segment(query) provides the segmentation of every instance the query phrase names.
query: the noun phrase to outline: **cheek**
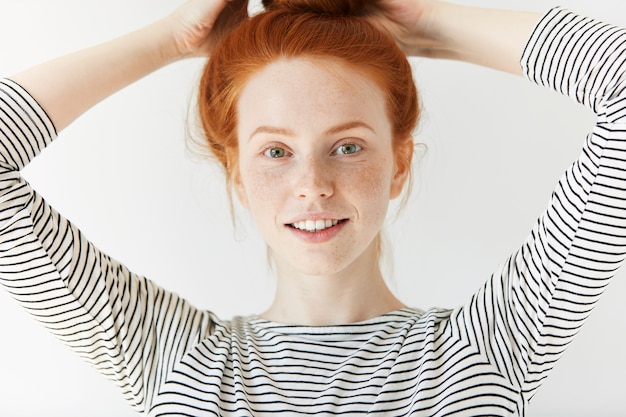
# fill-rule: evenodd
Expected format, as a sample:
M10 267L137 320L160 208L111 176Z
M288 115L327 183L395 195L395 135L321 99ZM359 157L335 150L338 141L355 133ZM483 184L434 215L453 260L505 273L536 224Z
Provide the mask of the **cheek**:
M363 207L360 208L361 214L370 217L384 217L386 213L389 202L389 194L391 178L391 169L384 159L381 163L369 164L351 172L347 172L342 175L342 185L340 188L350 195L356 200L360 201Z
M285 190L285 176L271 170L251 170L241 173L241 192L246 200L246 206L252 213L254 218L264 214L263 209L275 206L280 199L284 198Z

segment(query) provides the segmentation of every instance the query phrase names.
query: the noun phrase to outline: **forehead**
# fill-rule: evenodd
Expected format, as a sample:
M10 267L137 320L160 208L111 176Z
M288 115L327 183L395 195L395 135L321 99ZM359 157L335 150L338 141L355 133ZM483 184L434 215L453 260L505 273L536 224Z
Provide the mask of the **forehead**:
M384 95L379 85L364 73L340 62L324 59L297 58L280 60L268 65L256 73L247 81L242 90L238 102L239 129L253 128L258 123L295 126L328 125L344 122L348 119L366 121L377 124L388 124Z

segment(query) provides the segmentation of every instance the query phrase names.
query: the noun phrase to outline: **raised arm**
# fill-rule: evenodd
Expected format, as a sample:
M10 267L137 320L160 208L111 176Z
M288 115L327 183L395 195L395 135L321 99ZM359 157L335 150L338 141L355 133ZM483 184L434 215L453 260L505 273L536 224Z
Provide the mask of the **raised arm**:
M0 285L27 311L54 335L120 387L127 401L139 411L148 411L156 391L174 363L198 340L211 331L211 316L208 312L199 311L176 295L133 273L120 263L98 250L77 227L53 209L20 175L20 170L56 137L56 133L98 101L163 65L186 56L206 55L219 35L218 30L225 30L243 16L245 1L226 1L190 0L170 16L150 26L108 43L52 61L11 77L15 82L0 78ZM212 22L226 2L228 8L219 15L217 27Z
M372 11L372 20L390 31L407 55L444 59L459 60L521 75L520 58L531 33L542 15L535 13L470 7L434 0L379 0Z
M58 133L92 106L119 90L169 63L191 56L207 56L218 39L246 16L246 1L236 0L189 0L170 15L148 26L103 44L55 59L9 77L27 90L48 113Z
M587 135L579 158L567 169L555 188L545 211L539 218L525 242L492 276L464 307L454 311L451 322L458 323L460 341L475 347L488 364L508 381L522 399L517 406L520 414L581 327L611 279L625 260L626 248L626 30L556 7L541 17L525 13L469 8L432 1L383 1L388 6L386 18L377 20L392 31L407 53L431 57L457 59L523 75L535 83L568 96L595 113L597 117L593 130Z

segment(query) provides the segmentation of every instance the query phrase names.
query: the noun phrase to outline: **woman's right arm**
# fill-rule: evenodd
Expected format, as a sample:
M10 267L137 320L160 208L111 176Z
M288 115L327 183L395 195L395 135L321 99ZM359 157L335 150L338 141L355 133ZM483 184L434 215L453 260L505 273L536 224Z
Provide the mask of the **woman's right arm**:
M20 175L20 170L56 137L56 133L98 101L163 65L185 56L207 54L215 38L206 36L225 1L190 0L170 17L117 40L46 63L0 82L0 284L32 315L52 333L121 387L125 397L139 411L149 409L153 393L172 365L193 342L210 330L210 315L197 310L176 295L163 290L148 280L135 274L97 249L77 228L46 203ZM185 36L173 36L177 22L185 22L176 33L183 27ZM226 13L227 17L234 16L234 8ZM244 2L228 4L239 8Z
M24 88L47 111L58 133L91 107L112 94L167 64L192 56L208 56L215 43L222 35L246 16L246 2L241 0L189 0L167 18L108 42L49 61L9 77Z
M72 224L46 203L20 175L18 168L27 162L55 137L54 127L46 113L26 91L11 81L0 81L0 283L11 296L49 331L102 373L120 386L128 402L139 412L149 408L152 395L165 371L166 359L174 359L176 352L170 344L172 340L194 341L208 327L207 318L175 295L163 290L144 278L132 274L125 267L101 252ZM168 335L170 324L177 318L187 321L189 325Z

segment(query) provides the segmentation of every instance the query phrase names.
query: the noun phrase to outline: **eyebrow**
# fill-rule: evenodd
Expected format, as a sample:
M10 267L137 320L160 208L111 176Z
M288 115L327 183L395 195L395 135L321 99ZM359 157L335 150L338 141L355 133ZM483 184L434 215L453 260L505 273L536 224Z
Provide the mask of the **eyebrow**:
M371 131L375 133L375 130L368 124L362 121L356 120L339 124L330 128L323 133L327 135L337 134L347 130L358 128L364 128ZM263 133L270 134L277 134L287 136L295 136L294 132L288 129L279 127L269 126L264 125L256 128L252 133L249 138L250 141L255 135Z

